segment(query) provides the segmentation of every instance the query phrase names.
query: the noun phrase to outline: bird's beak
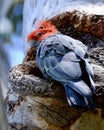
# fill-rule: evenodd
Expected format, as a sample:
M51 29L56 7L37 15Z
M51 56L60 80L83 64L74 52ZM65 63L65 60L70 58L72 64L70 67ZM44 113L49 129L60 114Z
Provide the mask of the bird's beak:
M29 42L30 44L30 46L34 46L35 47L37 42L36 41L31 39Z
M27 37L27 41L29 42L34 39L34 31L30 33Z
M29 34L27 38L27 42L31 44L29 45L33 45L35 42L36 41L32 39L32 34Z
M34 32L32 32L28 35L27 40L31 47L37 47L37 41L34 40Z
M32 35L30 33L27 38L27 42L29 43L32 39Z

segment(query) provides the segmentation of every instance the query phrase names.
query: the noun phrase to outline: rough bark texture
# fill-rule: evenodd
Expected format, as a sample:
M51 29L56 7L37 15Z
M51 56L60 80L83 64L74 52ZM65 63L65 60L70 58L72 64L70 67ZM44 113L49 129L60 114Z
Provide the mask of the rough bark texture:
M70 34L69 27L72 25L75 29L76 31L81 32L85 32L90 33L103 40L104 40L104 15L93 15L95 14L90 15L86 13L75 10L76 11L69 12L65 12L54 17L49 20L49 21L53 21L51 22L56 25L59 29L61 31L65 34L66 32L67 36L69 32Z
M87 124L90 117L90 124L92 125L93 122L96 123L100 122L100 128L104 123L103 119L104 117L104 110L103 112L104 104L104 66L104 48L92 48L90 52L91 61L94 71L95 75L96 93L93 97L94 101L95 107L99 108L103 108L101 109L90 110L84 109L78 109L70 107L67 102L63 86L57 82L51 83L42 78L41 74L36 65L36 61L31 61L25 62L22 64L16 66L10 71L9 76L9 81L11 89L6 100L8 107L7 114L8 112L8 118L10 125L10 130L20 129L33 130L63 130L63 129L67 130L71 129L73 130L77 130L77 124L80 129L84 123L86 130L87 130ZM96 125L94 128L97 130ZM102 128L98 129L102 130ZM97 117L98 115L98 118L94 118ZM73 124L75 123L76 125ZM92 129L93 130L93 126Z
M35 50L32 48L29 50L23 64L18 65L11 69L10 73L9 74L9 80L10 90L8 93L7 100L6 98L7 108L8 119L10 126L9 130L65 130L99 130L103 130L104 122L104 67L104 47L90 48L93 46L89 46L90 50L91 63L93 67L95 76L96 93L93 97L95 108L94 110L90 110L79 108L73 108L69 106L66 100L66 98L63 86L57 82L53 82L47 81L43 78L37 66L35 61L31 61L29 60L34 60ZM98 20L97 19L101 19L103 23L103 16L98 16L94 22L95 17L94 16L85 16L85 14L80 14L83 17L81 18L85 17L85 20L79 19L79 13L78 14L78 19L77 16L73 17L72 18L72 20L71 25L73 22L72 31L73 35L77 33L79 28L79 35L76 35L78 40L79 38L80 40L81 31L85 32L85 35L82 36L81 39L84 40L84 36L90 35L89 36L89 38L85 38L86 43L89 39L94 46L93 47L98 45L92 40L96 40L95 36L99 37L98 38L97 37L97 42L101 40L98 39L99 38L103 41L103 35L104 27L101 23L102 28L100 28L100 29L102 33L96 35L92 30L92 32L88 30L92 27L97 27L98 25ZM57 16L51 19L50 19L55 25L55 21L58 17L58 19L63 19L63 16L61 16ZM63 22L60 22L60 24L57 23L56 25L60 30L61 31L60 27L67 28L66 23L64 23L62 27L62 25L59 25ZM64 15L70 14L69 16L73 16L73 11L72 14L71 13L67 13ZM77 15L76 11L75 10L75 15ZM87 24L89 29L86 28ZM89 21L90 18L93 21ZM68 23L68 27L72 27L69 25ZM103 46L100 43L99 46ZM68 19L71 18L67 16ZM76 24L76 19L78 20ZM81 24L77 24L79 23L79 20ZM96 21L97 24L95 24L95 21ZM83 28L80 26L83 25ZM83 22L84 20L84 24L82 24ZM70 19L69 21L70 24Z
M95 14L90 15L84 12L82 12L75 10L76 11L69 12L65 12L48 20L49 21L51 21L58 29L61 33L68 35L83 42L85 44L89 46L89 48L100 46L104 46L103 41L102 43L102 39L104 42L104 15L93 15Z

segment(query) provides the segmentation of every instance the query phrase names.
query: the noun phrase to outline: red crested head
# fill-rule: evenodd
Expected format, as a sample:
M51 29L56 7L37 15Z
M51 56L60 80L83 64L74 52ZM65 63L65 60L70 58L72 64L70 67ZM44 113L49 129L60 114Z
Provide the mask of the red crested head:
M29 34L27 40L28 38L28 43L30 40L41 41L47 37L57 33L57 28L55 27L56 26L51 23L52 22L45 21L41 21L39 24L37 29Z

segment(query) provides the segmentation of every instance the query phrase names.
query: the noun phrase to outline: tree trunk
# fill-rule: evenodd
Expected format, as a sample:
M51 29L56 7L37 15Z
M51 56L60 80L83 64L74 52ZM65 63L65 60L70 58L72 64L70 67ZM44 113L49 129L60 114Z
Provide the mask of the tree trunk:
M89 53L91 60L91 64L93 68L95 77L94 79L96 88L96 93L93 97L94 104L95 108L94 110L90 110L83 108L74 108L69 106L67 102L65 93L64 88L61 84L55 81L53 82L48 81L43 78L40 71L39 70L34 59L36 51L32 48L29 49L25 58L23 64L20 64L11 69L9 75L9 83L10 89L8 93L8 95L6 99L7 106L7 110L9 125L9 130L65 130L103 130L104 122L104 66L104 47L100 46L104 46L103 37L103 33L104 27L101 23L101 27L99 31L103 32L98 34L90 31L86 29L86 25L89 28L97 27L99 23L95 26L94 22L92 19L97 15L89 15L88 14L86 18L84 13L76 13L76 11L74 11L72 12L65 13L64 17L63 19L63 15L61 14L51 18L52 19L47 19L50 20L55 24L61 32L65 34L70 35L68 30L64 31L62 30L67 28L67 25L70 29L71 26L72 33L71 33L74 38L75 34L79 32L79 36L78 34L76 38L81 40L86 41L85 44L89 41L86 40L91 40L91 43L93 43L93 46L89 46ZM68 16L73 16L73 14L75 14L79 23L82 23L82 19L78 19L80 15L81 14L82 18L84 18L85 17L84 22L83 28L81 28L81 24L77 23L77 27L76 24L75 20L73 18L73 22L70 22L70 17ZM63 20L58 25L58 20L65 19L65 23L67 20L65 18L68 18L68 24L64 23L62 27L62 22ZM103 22L103 16L99 16L96 18L100 20ZM86 34L81 37L82 32ZM84 36L89 36L85 40ZM90 22L87 18L91 18ZM96 44L93 40L97 40ZM26 33L25 35L24 34L26 40ZM66 17L67 14L71 14L67 16Z
M66 100L65 92L64 91L64 87L60 84L56 82L52 83L49 82L44 79L42 79L41 74L38 69L36 65L35 61L31 61L25 62L22 64L16 66L10 71L9 76L10 90L8 94L8 96L6 100L8 107L7 114L8 112L8 118L10 126L10 130L15 129L38 130L69 130L69 129L76 130L80 130L78 129L85 130L91 128L91 130L96 130L99 126L99 130L103 130L104 119L104 109L103 111L104 105L104 66L104 48L95 48L90 51L91 61L94 71L95 75L96 93L93 97L94 104L96 109L92 110L73 108L69 106ZM95 124L93 127L93 123Z

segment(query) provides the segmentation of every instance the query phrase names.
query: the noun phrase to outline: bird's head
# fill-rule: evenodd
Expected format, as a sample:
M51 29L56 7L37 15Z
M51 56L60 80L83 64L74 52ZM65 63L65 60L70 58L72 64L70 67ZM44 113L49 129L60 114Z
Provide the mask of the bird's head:
M38 28L29 34L27 39L28 41L28 42L32 40L37 41L35 42L40 42L41 41L47 37L57 33L57 28L54 26L56 25L54 25L50 22L46 21L42 21L38 26Z

